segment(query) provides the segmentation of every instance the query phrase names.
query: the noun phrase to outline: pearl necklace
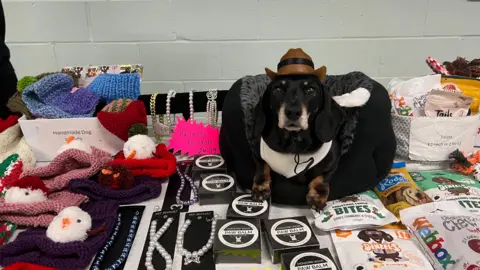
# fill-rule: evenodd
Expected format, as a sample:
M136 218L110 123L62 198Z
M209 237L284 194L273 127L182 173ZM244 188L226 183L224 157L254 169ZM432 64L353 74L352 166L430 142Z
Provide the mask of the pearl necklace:
M194 119L194 109L193 98L193 94L194 90L192 90L194 89L190 90L189 95L189 105L190 115L189 119L190 123L193 123Z
M166 266L165 270L171 270L172 268L173 261L171 256L163 247L158 241L161 237L166 231L173 221L173 218L168 218L161 228L156 232L157 220L152 220L150 228L150 240L148 248L146 254L145 265L148 270L155 270L152 263L154 249L156 249L160 254L165 261L166 262Z
M183 206L187 206L195 204L198 200L198 189L194 183L194 182L187 174L187 172L189 168L189 166L186 167L185 172L183 175L181 172L179 166L176 167L177 173L181 181L181 183L176 195L176 204L172 205L171 207L172 211L175 208L183 208ZM186 180L188 181L191 188L193 192L193 199L191 199L187 201L182 201L180 197L183 191L185 186Z
M129 253L131 247L135 236L135 231L138 224L138 217L140 213L139 211L136 211L135 215L132 220L130 227L128 236L125 245L119 258L109 267L105 268L105 270L112 270L116 269L121 266L127 257ZM104 258L105 254L112 245L116 238L118 234L121 223L121 213L119 213L117 217L117 223L113 233L106 244L99 253L98 257L92 266L92 270L100 270L100 265Z
M172 123L170 113L170 99L175 97L176 93L176 91L174 90L169 90L169 91L166 98L166 114L165 116L167 124L171 131L172 125Z
M206 95L208 100L206 108L207 112L207 120L209 125L213 127L217 126L218 115L216 99L217 97L217 89L209 89Z
M183 248L184 235L191 223L191 220L187 219L184 223L177 237L176 243L179 251L182 256L184 256L184 265L187 265L193 262L199 264L200 262L200 258L212 248L215 235L215 229L217 221L215 217L210 220L208 218L207 221L211 221L211 231L210 236L207 242L204 246L196 251L191 252Z

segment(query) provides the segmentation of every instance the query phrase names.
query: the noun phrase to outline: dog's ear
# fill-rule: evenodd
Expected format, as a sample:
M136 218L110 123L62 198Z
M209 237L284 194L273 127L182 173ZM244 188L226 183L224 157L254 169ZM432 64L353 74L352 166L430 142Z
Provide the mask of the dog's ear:
M365 242L369 242L370 241L370 237L367 235L365 230L363 230L359 232L357 236L360 239Z
M255 108L254 113L254 118L255 124L253 128L253 138L257 138L261 136L264 128L265 126L265 115L263 107L263 103L266 97L262 97L259 101Z
M318 139L323 142L328 142L332 140L337 134L340 127L342 125L345 118L345 113L341 107L335 102L327 91L324 87L323 92L323 110L317 112L314 123L315 127L315 133Z
M392 242L394 239L391 235L382 231L383 236L384 240L386 240L388 242Z

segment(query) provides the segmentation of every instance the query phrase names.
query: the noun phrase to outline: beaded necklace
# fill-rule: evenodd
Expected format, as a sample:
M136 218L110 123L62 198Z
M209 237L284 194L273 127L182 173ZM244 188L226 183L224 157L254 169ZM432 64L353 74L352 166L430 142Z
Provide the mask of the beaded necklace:
M194 183L194 181L187 175L188 169L189 171L189 166L186 167L184 174L181 173L179 165L175 168L177 169L177 173L181 181L181 183L176 195L176 204L172 205L171 209L183 208L183 206L187 206L195 204L198 200L198 189ZM193 199L188 200L186 201L182 201L180 197L184 189L187 180L193 192Z
M183 247L184 239L184 235L191 224L191 220L187 219L184 223L178 234L176 242L177 247L181 255L184 256L184 265L189 265L187 264L193 263L200 264L201 257L207 253L212 247L215 236L215 231L217 220L217 216L215 216L211 219L207 219L208 222L211 222L211 227L210 236L205 245L201 248L195 251L191 252Z
M111 266L105 268L105 270L114 270L121 266L127 257L133 242L135 235L135 231L137 226L139 222L138 217L140 215L140 211L136 211L129 229L129 233L124 247L120 256ZM117 217L117 223L113 233L106 244L99 253L99 255L95 261L92 266L92 270L100 270L100 265L104 258L105 254L112 245L115 240L120 228L121 222L121 213L119 213Z

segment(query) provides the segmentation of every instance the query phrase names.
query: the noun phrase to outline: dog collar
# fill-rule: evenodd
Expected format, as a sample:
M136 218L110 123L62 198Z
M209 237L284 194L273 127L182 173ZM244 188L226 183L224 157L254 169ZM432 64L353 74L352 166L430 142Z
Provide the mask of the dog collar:
M295 173L295 166L297 165L294 160L294 154L288 153L283 153L272 150L266 143L263 138L261 138L260 147L260 151L261 157L270 167L273 171L286 177L286 178L290 178L305 170L307 166L306 161L311 158L313 159L313 163L311 164L310 168L322 161L327 155L331 148L332 142L330 141L325 143L315 152L307 154L299 154L299 163L300 163L297 167L297 173Z

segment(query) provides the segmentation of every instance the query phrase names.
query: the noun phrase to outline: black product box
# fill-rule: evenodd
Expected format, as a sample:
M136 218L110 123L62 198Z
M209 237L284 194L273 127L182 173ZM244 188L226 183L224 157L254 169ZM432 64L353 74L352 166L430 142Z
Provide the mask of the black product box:
M264 220L264 226L267 237L267 242L270 253L271 259L274 264L280 263L281 255L285 253L305 251L306 250L319 248L319 243L306 217L301 215L300 217L295 217L280 219Z
M270 208L270 199L266 200L262 202L253 202L251 199L251 194L239 193L231 193L230 196L231 197L229 206L227 212L227 218L232 219L259 219L261 220L268 219Z
M199 196L199 205L220 204L226 204L230 203L232 195L230 194L236 190L236 185L234 177L232 175L225 173L220 173L200 172L198 175L199 182L200 181L198 194Z
M198 176L199 178L200 173L226 173L227 169L225 161L220 155L199 155L195 157L192 168L192 177L195 181L199 181Z
M261 237L260 220L239 220L223 219L221 220L217 220L216 231L214 246L214 254L216 263L232 263L236 264L251 263L261 264Z
M298 270L302 269L317 270L335 270L339 269L336 264L330 252L327 248L322 249L317 249L298 252L288 253L282 254L282 270Z

